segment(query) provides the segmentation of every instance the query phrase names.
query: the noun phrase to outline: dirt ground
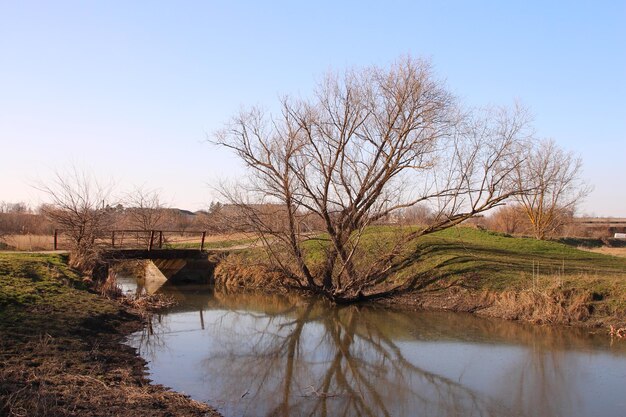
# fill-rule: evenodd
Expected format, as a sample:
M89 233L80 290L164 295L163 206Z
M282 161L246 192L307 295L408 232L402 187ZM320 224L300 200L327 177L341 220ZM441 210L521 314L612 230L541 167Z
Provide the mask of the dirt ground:
M1 369L0 374L0 415L15 416L218 416L207 405L194 401L183 395L170 391L159 385L151 385L145 377L145 364L130 347L121 344L125 335L140 328L141 324L134 315L121 311L117 314L108 314L85 321L78 326L70 326L64 329L57 326L40 327L36 324L37 318L42 312L32 312L33 316L27 319L1 323L0 330ZM30 323L29 328L24 327L26 323Z

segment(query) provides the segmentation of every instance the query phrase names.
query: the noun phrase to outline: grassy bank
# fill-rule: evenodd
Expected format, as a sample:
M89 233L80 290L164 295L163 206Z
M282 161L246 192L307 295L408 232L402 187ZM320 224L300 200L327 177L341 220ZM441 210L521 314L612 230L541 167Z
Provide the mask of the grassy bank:
M428 308L439 308L474 312L482 315L531 321L540 323L571 324L593 326L623 325L626 321L626 259L599 253L590 252L558 242L539 241L531 238L518 238L461 226L429 236L416 242L415 260L404 272L405 279L414 274L421 274L432 278L433 282L422 291L400 296L393 301Z
M256 240L252 238L230 239L227 237L220 240L206 240L203 246L205 250L220 249L228 249L238 247L247 247L255 244ZM201 243L199 242L176 242L172 243L168 243L163 245L164 248L169 249L200 249Z
M457 227L418 239L406 247L411 260L392 278L396 282L416 279L417 284L414 290L383 301L397 305L411 307L469 311L485 315L547 323L598 325L623 324L626 319L626 259L605 254L581 250L563 243L513 237L468 227ZM250 274L246 274L246 261L257 258L250 252L234 256L217 269L217 281L223 276L231 278L235 275L257 277L261 275L257 265L249 265ZM372 252L397 232L392 227L377 227L370 230L363 239L364 247L371 246ZM314 261L323 256L319 243L311 243L307 248L307 256ZM238 281L237 286L245 287L247 283Z
M133 349L120 344L126 335L141 328L142 324L138 316L124 309L118 304L90 291L87 285L66 264L66 260L62 255L16 254L0 254L0 354L0 415L17 416L161 416L184 415L194 416L211 415L207 406L159 386L151 385L144 375L145 362L137 356Z

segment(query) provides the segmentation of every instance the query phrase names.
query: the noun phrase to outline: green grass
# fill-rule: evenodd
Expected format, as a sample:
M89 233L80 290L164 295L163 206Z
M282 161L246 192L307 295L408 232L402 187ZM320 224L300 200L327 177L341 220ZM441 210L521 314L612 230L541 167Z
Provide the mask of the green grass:
M31 311L46 312L50 314L60 314L67 319L79 319L99 314L114 313L119 309L113 304L88 291L80 276L67 266L67 255L55 254L0 253L0 320L10 320L12 315L24 313Z
M540 285L547 286L558 284L567 287L583 288L601 294L616 294L626 302L626 259L582 250L562 243L510 236L469 227L456 227L416 239L404 248L410 260L393 278L397 283L420 275L438 281L463 278L466 283L477 289L500 290L518 290ZM398 229L387 226L377 226L369 229L362 238L364 253L363 263L371 262L376 258L376 254L389 247ZM305 245L309 261L316 263L323 259L323 244L318 241L310 241Z
M532 284L533 278L558 279L565 281L584 281L586 286L592 281L600 279L612 281L621 280L624 284L626 277L626 259L580 250L564 244L527 238L516 238L469 228L454 228L418 240L418 251L424 262L437 267L441 272L452 275L467 274L475 274L480 284L494 289L517 288L525 288Z
M42 301L46 297L62 294L66 290L68 282L79 284L78 277L66 266L65 259L58 255L28 254L0 254L0 306L7 305L19 305L34 304Z

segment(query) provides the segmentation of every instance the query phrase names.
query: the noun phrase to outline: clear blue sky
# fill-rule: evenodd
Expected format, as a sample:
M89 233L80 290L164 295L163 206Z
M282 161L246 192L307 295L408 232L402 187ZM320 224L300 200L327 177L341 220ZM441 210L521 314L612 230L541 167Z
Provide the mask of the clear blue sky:
M208 185L220 176L239 172L238 164L230 155L207 144L204 140L242 106L259 104L271 107L281 93L306 95L324 72L354 66L389 63L402 54L429 57L452 91L471 105L510 104L517 98L533 110L538 136L554 138L561 146L583 155L586 179L596 187L581 210L594 215L626 216L626 1L558 1L324 2L274 2L42 1L38 2L0 0L0 200L39 202L40 196L28 185L71 163L86 167L102 178L114 178L122 189L135 184L159 189L171 205L192 209L204 208L212 198Z

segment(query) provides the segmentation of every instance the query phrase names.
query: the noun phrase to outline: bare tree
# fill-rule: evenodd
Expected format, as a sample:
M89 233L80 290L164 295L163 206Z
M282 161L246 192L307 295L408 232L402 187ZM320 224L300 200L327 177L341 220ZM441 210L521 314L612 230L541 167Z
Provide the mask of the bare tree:
M242 210L265 244L272 266L284 275L289 284L317 292L337 302L349 302L404 289L416 283L409 280L395 282L391 278L413 253L409 253L407 243L418 237L456 225L473 216L498 205L517 192L511 177L521 160L527 125L524 111L499 109L474 113L461 111L453 98L433 75L428 62L404 57L387 70L376 67L349 71L342 77L330 74L318 87L312 100L283 99L279 117L266 117L258 107L242 112L223 130L216 135L215 142L235 151L249 169L249 180L237 190L223 189L224 198ZM363 238L380 219L391 219L399 211L419 204L429 205L434 212L426 226L385 228L377 239ZM256 210L253 203L270 203L281 206L285 221L277 228ZM301 218L312 215L321 220L325 235L302 232ZM325 256L309 256L313 249L321 249Z
M429 224L434 214L432 209L426 205L422 204L420 205L416 205L400 211L400 219L403 224L412 225L422 225Z
M143 187L136 187L134 190L126 195L125 202L126 207L125 214L129 221L129 227L144 231L148 231L157 229L161 227L163 222L166 207L161 200L160 194L155 190L150 190Z
M209 207L205 210L201 211L197 213L197 224L205 230L216 233L225 233L231 229L231 225L227 223L224 211L224 205L219 202L211 202Z
M507 205L499 208L486 219L486 227L492 230L509 234L524 233L527 229L527 223L528 223L524 209L521 205L514 204L512 205Z
M92 270L95 265L99 252L96 240L109 225L110 217L109 202L112 187L103 185L89 174L74 167L66 173L55 173L51 181L37 187L46 193L50 200L48 205L42 206L42 212L58 227L63 229L64 235L68 236L70 248L70 265L85 272Z
M529 157L516 170L516 179L519 190L526 190L517 196L518 202L522 205L531 225L532 232L537 239L543 239L557 231L571 218L577 206L589 193L592 189L581 179L582 169L582 160L571 152L567 152L561 148L552 140L543 140L531 152Z
M32 213L32 209L24 202L12 203L0 201L0 213Z

